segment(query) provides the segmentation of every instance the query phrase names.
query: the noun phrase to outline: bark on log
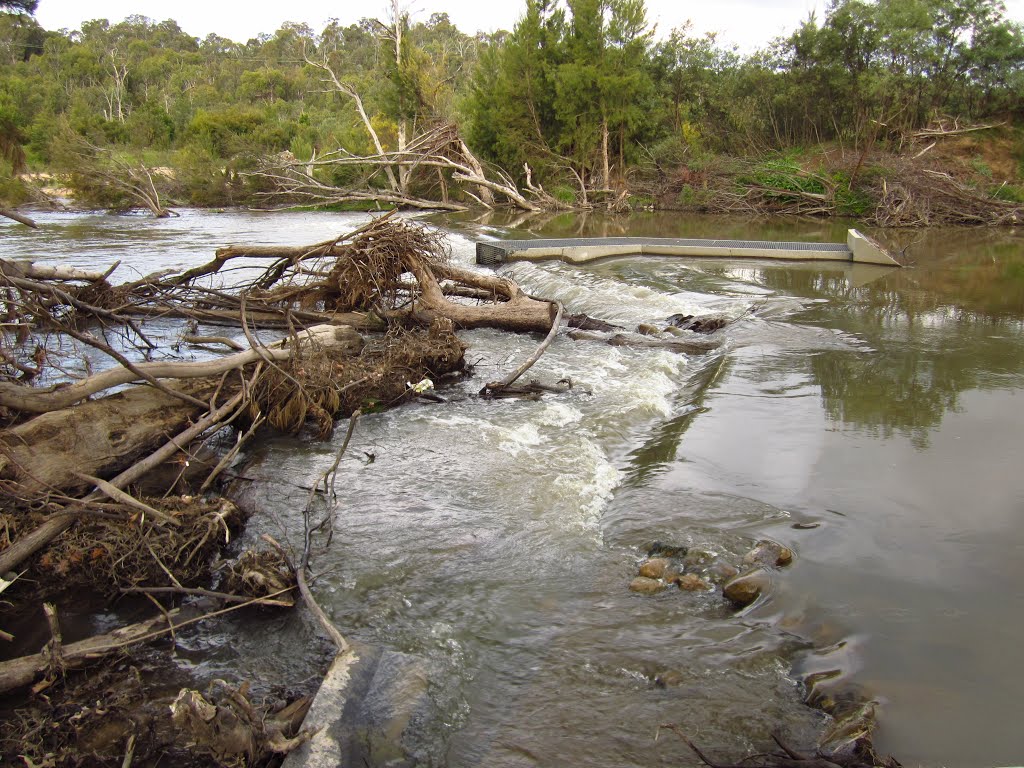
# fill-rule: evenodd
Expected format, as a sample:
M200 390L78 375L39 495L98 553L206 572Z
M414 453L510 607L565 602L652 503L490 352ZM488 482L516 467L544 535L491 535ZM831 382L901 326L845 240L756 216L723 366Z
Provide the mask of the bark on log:
M179 609L174 609L164 615L74 643L62 646L59 660L64 669L79 668L133 643L139 642L167 626L169 618L173 619L179 615ZM39 653L0 663L0 694L31 684L36 678L49 670L53 659L45 649Z
M367 313L351 312L324 313L300 311L291 309L276 312L264 311L255 311L248 309L246 315L251 327L262 329L289 329L292 325L327 324L338 326L347 325L359 330L383 330L383 324L379 319ZM125 307L120 310L122 314L142 317L181 318L193 319L208 324L237 327L241 325L240 312L236 309L229 310L182 307L166 304L156 304L152 306L137 306ZM289 324L289 316L293 322Z
M50 280L67 281L98 282L105 279L121 264L119 260L104 271L88 271L66 266L44 265L39 265L29 262L12 261L0 259L0 268L7 275L21 276L33 280Z
M451 320L457 327L466 328L488 327L521 332L547 332L551 327L553 306L551 302L539 300L528 296L513 282L492 274L477 273L449 265L430 267L420 262L412 264L412 271L418 282L421 292L417 305L418 314L429 319L438 316ZM437 278L450 279L469 286L485 290L497 298L505 300L489 304L474 305L458 304L447 299Z
M71 407L47 412L0 434L0 479L12 480L29 496L56 489L67 492L87 490L89 486L79 475L108 477L120 471L161 442L166 434L176 433L202 412L200 407L150 387L137 387ZM361 338L349 327L319 326L299 336L323 348L354 350L361 346ZM217 362L193 364L176 364L184 367L197 366L209 376L265 358L281 359L292 354L292 349L278 344L257 351L252 350L223 358L233 362L227 368L217 368ZM216 386L216 379L187 384L181 380L171 386L207 398ZM122 377L125 373L115 368L110 375Z
M34 229L39 228L36 222L30 218L10 209L0 208L0 216L2 216L10 219Z
M173 437L156 451L119 474L110 481L110 485L120 489L136 481L148 472L180 451L205 431L229 416L241 403L244 396L240 393L212 412L194 422L182 432ZM55 514L29 533L20 537L0 554L0 574L17 569L21 563L72 525L78 519L82 506L61 514ZM98 490L82 501L83 506L96 497L103 498Z
M117 473L160 442L165 434L177 432L189 420L201 414L200 408L151 387L138 387L64 409L43 414L0 435L0 478L14 481L27 496L35 496L53 490L76 492L88 490L89 484L79 478L78 473L106 478Z
M112 387L141 380L137 374L123 367L116 367L68 385L59 385L45 389L37 389L0 381L0 406L5 406L22 412L43 413L66 408L92 395ZM270 345L262 352L251 349L209 361L195 362L163 362L139 363L134 366L137 370L155 378L189 379L211 377L264 359L283 360L293 355L293 348L286 346L286 340ZM352 354L358 353L363 344L362 337L351 327L321 325L300 334L302 340Z

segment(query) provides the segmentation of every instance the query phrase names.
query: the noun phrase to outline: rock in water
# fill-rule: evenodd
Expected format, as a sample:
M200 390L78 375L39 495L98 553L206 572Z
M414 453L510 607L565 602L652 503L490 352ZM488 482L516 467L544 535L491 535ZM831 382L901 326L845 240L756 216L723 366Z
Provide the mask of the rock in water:
M712 579L715 583L724 583L738 575L740 572L738 568L724 560L720 559L716 559L705 571L706 575Z
M660 580L641 576L638 576L632 580L629 586L630 591L636 592L642 594L655 594L666 589L667 585Z
M723 586L723 593L725 597L738 607L747 607L770 588L771 580L770 574L764 567L758 567L733 578Z
M667 558L652 558L642 563L639 569L639 576L654 579L663 579L671 564Z
M678 580L678 585L681 590L688 591L705 591L710 589L710 585L707 581L692 573L688 573L681 576Z
M684 558L688 551L687 546L675 545L659 541L654 541L648 549L647 556L650 558Z
M685 569L690 570L702 568L712 562L717 557L716 553L708 549L697 547L691 547L688 551L683 561Z
M794 554L792 550L777 542L769 540L760 540L743 558L743 564L749 566L783 567L790 564L794 558Z

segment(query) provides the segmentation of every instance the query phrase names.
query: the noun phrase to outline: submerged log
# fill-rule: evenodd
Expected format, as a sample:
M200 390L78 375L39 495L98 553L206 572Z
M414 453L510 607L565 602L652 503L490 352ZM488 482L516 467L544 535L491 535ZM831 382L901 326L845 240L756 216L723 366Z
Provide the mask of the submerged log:
M704 338L681 339L677 337L669 338L654 338L638 333L616 333L610 334L592 331L573 330L567 335L574 340L602 341L612 346L621 346L635 348L646 348L663 349L674 352L686 354L704 354L717 348L721 345L721 341Z

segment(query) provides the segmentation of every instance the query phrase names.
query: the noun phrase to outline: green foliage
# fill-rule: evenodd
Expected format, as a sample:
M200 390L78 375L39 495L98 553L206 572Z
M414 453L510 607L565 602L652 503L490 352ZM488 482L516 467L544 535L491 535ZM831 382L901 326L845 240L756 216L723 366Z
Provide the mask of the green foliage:
M995 199L1013 203L1020 203L1024 204L1024 185L1020 185L1002 184L994 190L992 194Z
M827 191L824 181L819 177L803 170L794 155L767 158L755 165L750 174L739 178L740 183L755 184L775 190L825 195Z
M28 201L29 197L28 191L21 180L11 175L9 166L5 167L5 163L0 163L0 199L5 205L16 206Z
M873 169L861 169L855 181L815 171L790 148L833 142L848 155L881 142L894 142L943 115L966 122L1024 114L1024 35L997 0L830 0L822 17L811 16L794 33L745 59L710 35L695 35L687 25L654 39L643 0L521 0L524 13L512 31L470 37L456 28L445 13L342 25L334 21L319 32L292 22L241 45L212 34L200 41L170 22L134 16L116 24L94 19L72 33L47 32L31 16L32 0L0 0L0 148L9 161L22 158L33 167L59 163L60 125L97 145L135 154L157 151L171 158L187 199L213 206L241 202L256 189L239 174L286 150L302 161L339 150L368 155L376 151L352 97L322 82L324 73L303 60L325 58L346 86L359 93L369 120L387 150L437 121L457 122L472 151L524 182L527 171L567 204L575 200L581 179L589 188L624 187L637 168L678 185L680 167L689 168L678 204L698 207L705 192L692 176L724 153L768 158L745 169L743 179L787 193L826 194L847 215L870 213ZM980 159L972 163L979 185L999 199L1018 201L1021 186L993 187L991 169ZM338 167L315 170L325 184L365 184L366 168Z
M576 192L570 187L563 185L557 185L551 189L550 193L556 200L569 205L575 204L577 200Z
M276 121L271 114L259 109L239 106L232 106L218 110L199 110L188 126L186 134L189 143L196 144L219 158L228 158L248 152L280 152L288 148L298 127L293 121Z
M979 157L975 157L970 160L970 165L973 170L991 181L993 172L990 166L986 163L984 159Z
M860 188L853 188L843 185L837 188L834 198L838 215L848 217L858 218L868 216L875 207L875 200L871 194Z

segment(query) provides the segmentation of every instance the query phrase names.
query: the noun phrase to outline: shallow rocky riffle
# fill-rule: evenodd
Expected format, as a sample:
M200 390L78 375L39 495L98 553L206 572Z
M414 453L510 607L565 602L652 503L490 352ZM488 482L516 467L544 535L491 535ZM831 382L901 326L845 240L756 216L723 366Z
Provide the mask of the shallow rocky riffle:
M629 589L639 594L650 595L658 594L675 585L683 592L706 592L720 586L724 598L737 608L746 608L770 591L772 582L771 571L791 564L795 556L792 549L770 539L761 539L742 558L737 566L710 548L677 545L656 542L649 547L647 557L639 565L637 575L629 584Z

